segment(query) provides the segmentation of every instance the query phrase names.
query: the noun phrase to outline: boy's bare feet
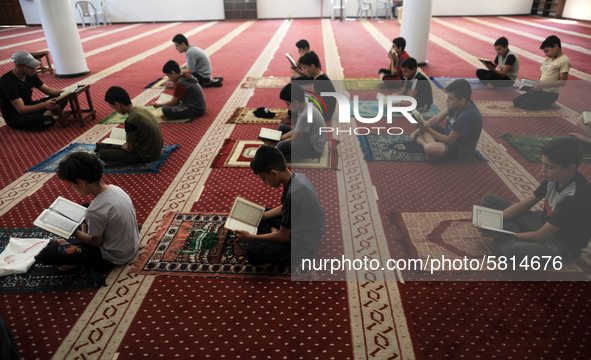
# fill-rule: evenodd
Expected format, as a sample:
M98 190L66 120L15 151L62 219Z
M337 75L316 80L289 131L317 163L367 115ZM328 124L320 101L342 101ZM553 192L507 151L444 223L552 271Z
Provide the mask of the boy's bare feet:
M172 120L164 115L162 115L160 116L163 121L165 121Z
M73 269L77 267L77 265L60 265L62 266L57 266L57 269L61 271L68 271Z
M487 83L486 87L489 89L493 89L496 87L491 83Z

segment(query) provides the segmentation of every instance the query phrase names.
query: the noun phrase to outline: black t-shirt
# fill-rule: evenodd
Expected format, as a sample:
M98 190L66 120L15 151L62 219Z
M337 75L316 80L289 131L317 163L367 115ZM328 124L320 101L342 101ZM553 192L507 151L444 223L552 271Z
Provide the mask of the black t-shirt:
M417 90L415 97L418 107L425 105L430 106L433 102L433 98L431 86L428 79L421 73L418 71L413 79L405 79L404 86L408 93L409 91L414 89Z
M12 70L0 77L0 109L5 120L9 122L19 114L10 101L20 98L22 99L25 105L29 105L32 101L33 88L39 88L43 86L43 83L35 73L33 76L27 76L24 81L19 80Z
M322 74L315 79L313 83L314 91L319 97L321 92L335 92L334 86L328 76L324 74ZM322 111L323 116L325 121L330 121L334 113L336 106L336 98L332 96L325 96L321 98L325 102L328 112Z
M569 249L574 257L578 256L582 248L586 247L591 237L591 185L581 173L577 173L574 179L566 186L562 189L557 189L559 183L544 180L534 192L535 196L540 199L544 199L544 206L542 218L542 222L547 222L559 228L556 237L563 245Z

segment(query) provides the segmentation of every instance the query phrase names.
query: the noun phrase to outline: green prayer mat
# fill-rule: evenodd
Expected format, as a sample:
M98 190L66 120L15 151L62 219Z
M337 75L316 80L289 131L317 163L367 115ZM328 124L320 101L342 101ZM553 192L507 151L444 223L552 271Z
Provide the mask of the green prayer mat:
M548 142L554 139L565 137L565 136L535 135L521 135L503 134L501 137L522 156L529 162L541 162L542 153L541 152L542 147ZM583 162L590 163L591 161L591 144L576 140L580 143L583 153Z
M156 118L159 123L188 123L194 120L190 118L170 120L162 120L161 117L163 114L161 108L157 108L157 109L152 106L138 106L146 109L155 115ZM123 115L116 112L114 112L99 123L102 124L119 124L124 123L128 116L128 114Z

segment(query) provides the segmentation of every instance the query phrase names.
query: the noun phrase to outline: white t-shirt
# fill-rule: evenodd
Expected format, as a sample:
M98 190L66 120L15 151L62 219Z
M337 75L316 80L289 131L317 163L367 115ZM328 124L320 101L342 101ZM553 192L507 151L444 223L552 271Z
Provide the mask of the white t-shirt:
M570 63L569 58L563 54L555 59L546 57L543 63L540 68L541 72L540 81L554 81L559 80L562 73L568 73L570 69ZM553 87L551 88L545 88L542 90L546 91L559 93L559 87Z
M135 210L129 195L116 185L109 185L109 189L99 194L88 208L85 218L88 225L88 234L91 236L103 235L103 242L100 248L103 258L117 265L122 265L127 263L132 260L135 256L139 247L140 242Z

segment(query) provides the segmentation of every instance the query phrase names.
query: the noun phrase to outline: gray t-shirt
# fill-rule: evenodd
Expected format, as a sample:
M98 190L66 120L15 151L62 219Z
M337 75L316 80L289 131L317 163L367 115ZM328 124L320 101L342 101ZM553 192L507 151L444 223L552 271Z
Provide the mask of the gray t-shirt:
M103 242L100 248L103 258L117 265L123 265L132 260L135 256L139 247L140 242L135 210L130 197L120 187L113 185L109 185L109 189L99 194L88 208L85 217L86 222L88 225L88 234L91 236L103 235Z
M210 60L206 53L201 49L193 45L190 45L186 52L186 63L187 68L193 69L193 72L196 73L205 78L211 78L212 69Z
M326 133L320 134L320 127L326 127L326 124L322 115L318 109L312 104L312 121L310 124L308 121L307 109L299 113L294 131L294 133L304 133L299 142L309 143L318 153L323 153L326 142Z

